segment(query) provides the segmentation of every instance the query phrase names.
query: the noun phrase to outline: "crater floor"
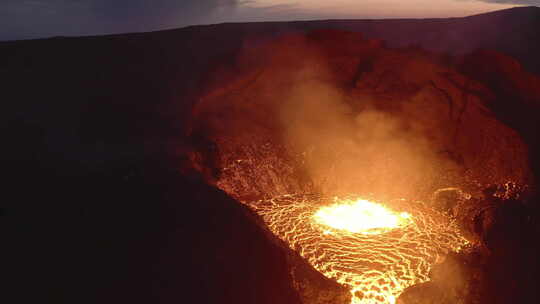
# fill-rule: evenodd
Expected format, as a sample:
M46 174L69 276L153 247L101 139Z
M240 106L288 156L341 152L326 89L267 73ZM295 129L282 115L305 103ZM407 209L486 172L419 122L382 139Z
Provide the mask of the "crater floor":
M443 214L425 206L421 203L397 200L384 204L393 210L410 213L411 219L407 225L383 233L375 234L356 233L338 229L332 229L317 222L313 217L320 208L335 202L339 198L327 198L314 195L285 195L276 198L246 203L260 215L273 233L288 244L290 248L296 251L316 269L326 276L350 288L353 304L394 303L403 290L407 287L428 281L431 267L451 251L458 251L468 243L460 234L455 222Z

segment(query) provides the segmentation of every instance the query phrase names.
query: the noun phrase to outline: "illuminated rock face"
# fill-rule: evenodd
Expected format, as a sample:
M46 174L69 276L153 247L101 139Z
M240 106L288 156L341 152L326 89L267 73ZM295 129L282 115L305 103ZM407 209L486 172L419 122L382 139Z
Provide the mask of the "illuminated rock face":
M334 205L327 203L332 200L315 196L288 195L277 198L248 203L262 218L272 232L288 244L290 248L296 251L316 269L326 276L348 287L352 295L352 303L393 303L402 291L409 286L428 281L431 267L448 253L454 251L459 251L467 242L459 233L455 224L443 215L415 203L400 201L393 202L392 206L402 210L396 216L407 214L402 226L389 227L392 223L387 224L387 230L379 233L369 233L353 232L339 228L334 229L320 223L320 211L326 208L338 208Z
M470 193L478 192L485 184L508 182L528 183L531 175L528 160L528 149L516 132L499 121L489 109L492 91L474 78L463 74L444 58L415 49L402 50L388 49L376 41L366 40L353 33L333 31L316 31L306 35L286 36L273 42L245 50L234 67L216 75L206 94L194 107L192 128L217 145L216 164L220 172L216 182L219 187L237 199L269 198L289 193L311 193L340 194L373 192L391 197L426 198L439 188L458 187Z

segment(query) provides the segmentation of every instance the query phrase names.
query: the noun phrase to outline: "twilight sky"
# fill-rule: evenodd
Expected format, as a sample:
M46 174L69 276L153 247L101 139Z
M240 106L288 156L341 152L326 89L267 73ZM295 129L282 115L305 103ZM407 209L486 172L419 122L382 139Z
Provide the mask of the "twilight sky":
M64 35L69 36L148 31L169 28L175 28L189 25L228 22L285 20L294 20L354 18L408 18L457 17L523 5L540 5L540 0L0 0L0 40L24 39Z

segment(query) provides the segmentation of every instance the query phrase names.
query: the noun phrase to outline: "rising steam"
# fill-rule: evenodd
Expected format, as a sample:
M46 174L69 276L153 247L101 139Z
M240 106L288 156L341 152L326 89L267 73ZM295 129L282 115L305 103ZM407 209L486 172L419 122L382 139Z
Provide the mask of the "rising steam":
M377 100L365 98L351 102L344 89L338 87L330 81L325 69L321 69L322 63L316 62L317 69L308 69L298 72L305 81L300 81L291 89L289 97L280 109L280 116L284 131L285 143L296 153L302 154L306 171L320 191L326 195L334 195L356 193L365 195L371 194L381 198L402 197L416 197L419 192L431 186L437 176L445 173L440 170L442 164L451 165L450 161L440 156L428 142L420 127L414 121L388 111L378 110Z

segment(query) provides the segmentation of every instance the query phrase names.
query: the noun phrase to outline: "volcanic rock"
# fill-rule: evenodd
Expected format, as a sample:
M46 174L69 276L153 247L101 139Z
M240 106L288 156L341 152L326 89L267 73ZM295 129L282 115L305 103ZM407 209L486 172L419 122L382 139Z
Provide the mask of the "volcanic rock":
M454 217L459 212L458 207L464 203L462 202L471 198L469 194L465 193L457 188L447 188L443 189L440 189L434 192L432 199L431 206L437 210L444 212Z
M418 284L410 287L405 290L400 296L397 300L397 304L455 304L462 303L464 302L455 301L456 299L446 294L446 291L442 289L438 286L430 281L426 283Z
M507 183L503 185L492 185L483 190L483 196L460 200L453 210L452 214L460 226L462 235L471 242L470 246L465 248L459 254L450 254L440 265L435 265L430 276L432 280L429 290L438 290L437 297L451 293L455 294L457 299L466 303L510 303L516 301L520 303L535 303L536 295L528 278L532 278L538 274L538 263L535 257L538 253L538 249L532 240L536 238L539 229L538 224L534 219L537 199L531 198L526 187L511 183ZM416 286L402 295L404 299L416 299L428 301L434 297L423 297L420 286Z
M233 79L220 79L194 107L192 129L205 131L205 135L219 147L219 165L223 172L217 184L234 197L267 197L294 192L318 191L329 192L383 192L390 196L426 197L437 189L452 186L477 194L483 185L511 180L525 184L531 179L527 147L516 132L499 121L489 108L489 96L496 94L475 79L463 74L444 58L418 49L388 49L381 44L352 33L333 31L315 31L306 35L289 35L245 52L233 70L238 72ZM395 186L387 188L389 179Z
M540 77L531 73L516 60L504 54L490 50L479 50L464 57L459 65L459 69L465 74L476 79L493 92L491 96L486 96L487 103L499 119L518 131L529 145L530 155L538 155L540 148L540 139L539 135L540 125L536 114L540 109ZM532 169L537 177L540 173L540 162L534 156L531 160Z
M295 289L297 290L304 304L347 304L351 303L351 293L347 288L328 278L321 278L321 273L309 265L299 254L292 252L289 255L290 267Z
M443 210L441 211L449 211L449 215L455 218L460 226L462 234L471 242L478 245L483 246L487 249L493 249L499 245L493 243L507 239L516 239L511 234L510 230L516 229L520 230L525 228L518 228L527 226L527 213L532 211L530 206L527 206L528 189L524 187L509 182L503 185L492 185L484 189L482 197L472 197L460 191L443 189L435 193L433 205ZM517 235L521 235L521 232L516 231ZM449 205L453 207L444 210Z
M5 266L3 272L16 286L7 291L7 296L13 291L20 302L99 303L274 303L299 304L303 303L294 285L286 250L275 243L253 218L247 209L220 190L206 184L200 179L189 179L180 175L173 169L147 160L144 168L137 164L118 164L114 171L111 164L101 168L95 168L82 177L47 176L35 169L33 177L40 179L40 185L31 191L19 192L19 197L30 204L28 210L22 206L10 209L10 214L4 223L8 229L19 229L24 226L23 239L8 238L3 257L15 262ZM55 198L54 202L43 204L42 196ZM28 286L36 286L31 293L23 291ZM82 207L73 207L74 201Z
M485 84L496 93L499 98L508 98L523 103L521 107L525 106L532 107L540 107L540 78L524 69L522 65L515 59L509 56L499 52L491 50L478 50L463 57L460 68L464 73L471 76Z
M481 260L478 253L469 249L466 252L449 254L442 263L434 265L431 271L430 276L431 281L409 287L401 294L397 301L398 304L414 304L443 303L454 304L488 303L481 300L486 287L482 285L485 280L485 274Z

